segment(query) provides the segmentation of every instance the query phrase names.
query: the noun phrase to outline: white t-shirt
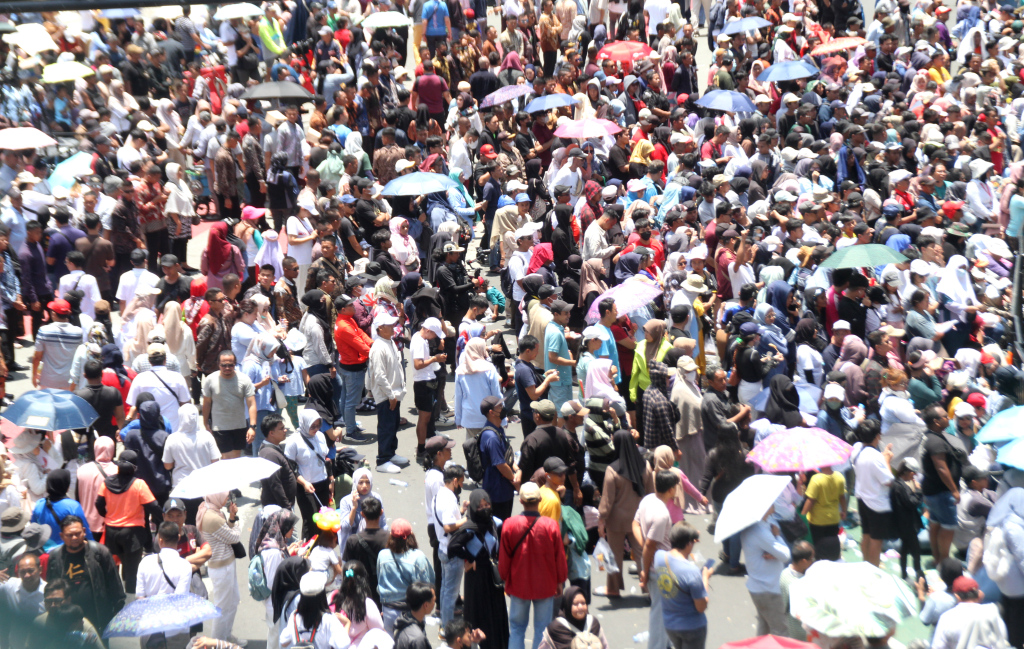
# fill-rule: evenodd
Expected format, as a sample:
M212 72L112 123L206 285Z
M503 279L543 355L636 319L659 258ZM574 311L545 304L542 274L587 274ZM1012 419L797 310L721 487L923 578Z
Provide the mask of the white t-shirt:
M517 280L523 279L526 275L527 271L532 255L530 251L524 252L516 251L508 261L509 275L512 282L512 299L517 302L522 301L525 296L525 290L519 285Z
M219 33L220 39L226 48L227 52L227 62L230 67L236 66L238 62L237 50L235 46L235 42L238 36L237 31L231 26L229 21L226 20L220 23Z
M433 506L435 497L443 488L444 480L442 471L434 468L432 468L425 473L424 488L425 506L428 521L433 522Z
M324 613L315 634L310 630L305 629L301 622L297 624L298 613L293 613L286 622L282 624L279 639L281 647L290 647L296 644L307 644L312 637L312 643L315 649L345 649L350 646L350 638L343 625L330 611ZM296 628L298 628L299 638L296 638Z
M889 495L889 487L893 480L892 472L887 466L880 451L873 447L866 447L858 441L854 446L851 458L855 458L853 465L856 474L855 493L858 499L874 511L882 513L891 511L891 503Z
M94 276L85 274L83 270L70 271L71 272L60 279L59 286L59 293L63 295L74 288L83 292L84 296L81 301L81 313L87 315L91 318L95 319L95 302L101 300L100 290Z
M431 523L434 527L439 544L439 552L447 554L450 535L446 534L443 526L457 523L462 518L458 500L454 492L447 488L441 488L434 500L434 514Z
M120 278L115 296L117 299L127 303L135 296L136 292L139 288L151 288L157 286L160 279L158 276L144 268L135 268L122 274Z
M286 226L286 231L289 236L305 237L314 233L314 228L307 218L300 219L298 216L292 216L287 219ZM315 241L311 240L304 243L298 244L293 244L289 243L288 250L289 255L293 257L299 265L308 265L312 263L312 253L314 242Z
M432 356L429 349L429 342L423 338L421 332L417 331L412 337L410 343L411 356L414 361L418 359L425 360ZM434 379L440 367L440 363L434 362L421 369L414 369L413 382L424 381L429 381Z
M289 435L284 443L284 452L286 457L298 465L299 475L311 483L316 483L327 479L327 475L324 462L318 458L326 458L329 451L324 434L318 431L314 436L305 438L316 448L316 453L301 437L301 433L296 431Z
M730 263L727 268L733 292L732 299L739 299L742 287L746 284L755 282L755 277L753 269L750 264L744 264L740 266L738 271L734 269L734 264Z
M814 385L821 386L823 377L823 359L820 353L810 345L804 344L797 347L796 373L795 372L794 383L807 383L805 374L806 370L811 370L814 378Z
M159 406L162 416L168 419L173 431L177 429L179 408L181 404L191 402L191 397L189 387L181 373L169 371L165 366L158 366L151 370L138 374L132 383L127 396L126 403L130 406L135 406L138 396L144 392L150 392Z
M200 429L193 433L175 432L168 436L165 443L162 459L163 463L175 463L172 472L172 483L175 487L194 470L207 466L221 458L221 453L212 434L204 430Z
M644 5L644 10L649 14L648 35L657 35L657 25L663 23L667 16L670 6L669 0L647 0Z

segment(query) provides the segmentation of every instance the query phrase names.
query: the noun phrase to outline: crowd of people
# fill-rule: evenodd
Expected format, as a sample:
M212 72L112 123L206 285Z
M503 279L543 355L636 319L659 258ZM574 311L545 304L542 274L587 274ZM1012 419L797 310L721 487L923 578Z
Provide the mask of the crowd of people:
M1024 401L1014 330L1013 262L1024 226L1024 25L1016 2L877 1L870 24L856 2L581 0L394 0L300 4L267 2L259 14L219 20L190 12L146 21L136 12L20 13L3 39L2 126L29 127L72 143L81 165L70 173L44 148L11 148L0 129L0 331L0 377L29 371L32 387L71 391L99 413L88 430L7 432L0 495L0 647L103 646L102 632L128 600L191 591L221 608L206 630L185 628L143 638L143 647L235 647L235 618L244 596L265 604L267 647L430 649L427 618L436 614L446 649L524 649L531 621L533 649L607 649L594 598L621 599L630 560L650 601L648 648L704 649L708 637L709 580L745 575L758 631L834 646L886 646L890 635L834 638L791 615L789 588L818 562L860 560L880 566L883 551L897 548L901 575L918 590L932 648L1024 646L1024 476L996 453L1021 427L1006 412L999 444L974 439L984 423ZM718 565L697 561L695 516L710 515L710 534L728 496L759 470L746 456L766 438L813 427L852 445L847 462L798 472L763 519L724 540ZM195 470L246 455L281 467L262 483L251 536L243 535L236 491L183 500L171 494ZM417 476L420 464L428 551L408 520L390 516L374 476ZM285 95L246 100L247 89L286 79L303 86L311 101ZM48 83L52 68L74 62L80 78ZM381 10L399 14L395 27L364 27ZM415 434L414 458L399 456L399 438ZM929 554L941 582L926 583L922 552ZM31 343L31 368L14 356ZM248 560L249 593L237 585Z

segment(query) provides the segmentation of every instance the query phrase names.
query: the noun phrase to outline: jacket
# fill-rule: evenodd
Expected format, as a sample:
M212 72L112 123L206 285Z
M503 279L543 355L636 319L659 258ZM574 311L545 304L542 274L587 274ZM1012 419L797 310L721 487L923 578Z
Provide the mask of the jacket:
M337 319L334 331L335 341L339 356L339 362L342 368L351 371L358 371L366 369L370 350L373 342L370 337L356 322L353 316L341 315Z
M394 629L395 637L394 649L432 649L428 639L425 633L424 623L415 619L409 612L405 612L396 620Z
M486 371L469 374L455 374L455 404L454 413L456 426L467 428L481 428L486 425L487 419L480 411L480 405L485 397L492 396L502 399L502 395L498 373L493 367L488 367Z
M374 342L369 351L368 362L368 370L366 378L366 387L372 394L376 402L380 403L392 399L401 401L406 391L404 380L404 369L401 362L401 355L394 343L389 340L379 339Z
M88 541L84 551L84 562L95 596L89 606L83 606L86 615L96 628L103 629L109 622L124 606L126 597L118 571L110 552L106 547L94 541ZM62 545L50 551L46 575L46 581L62 578L67 574L67 552L65 546ZM81 605L72 587L71 599L73 603Z
M377 557L377 585L380 598L384 604L404 604L408 586L414 581L418 580L433 584L436 576L431 564L422 551L415 549L411 549L399 555L395 555L390 549L383 549Z
M22 274L22 292L24 303L28 306L35 302L43 300L47 295L52 294L53 289L48 278L44 253L40 244L26 241L18 252L19 261Z
M499 573L505 584L506 594L526 600L537 600L556 596L568 576L568 566L559 524L550 518L541 516L538 512L529 512L506 519L502 527L499 549Z
M207 313L201 320L197 330L196 349L196 358L197 366L203 373L207 374L219 371L219 355L222 350L230 348L230 330L223 317L216 317L211 313Z
M521 454L519 466L524 476L532 476L536 469L541 467L548 457L555 456L560 458L567 464L568 474L577 474L577 458L580 453L579 441L563 429L552 425L538 427L525 438L521 446Z
M291 510L295 504L297 487L296 475L291 463L286 457L281 447L264 440L258 451L259 457L266 459L282 467L268 478L261 480L261 504L264 508L269 505L276 505L285 510Z

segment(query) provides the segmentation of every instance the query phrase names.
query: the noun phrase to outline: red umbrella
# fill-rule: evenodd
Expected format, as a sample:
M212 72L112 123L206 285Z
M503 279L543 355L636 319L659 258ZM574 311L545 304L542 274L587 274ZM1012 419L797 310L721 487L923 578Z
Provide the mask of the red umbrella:
M854 49L866 43L866 39L859 37L844 37L838 38L816 47L810 52L811 55L816 56L841 52Z
M724 644L719 649L814 649L817 645L810 643L784 637L772 635L766 635Z
M617 41L606 44L597 54L597 59L602 60L611 60L627 62L632 62L635 58L646 57L653 53L653 49L645 43L633 41Z

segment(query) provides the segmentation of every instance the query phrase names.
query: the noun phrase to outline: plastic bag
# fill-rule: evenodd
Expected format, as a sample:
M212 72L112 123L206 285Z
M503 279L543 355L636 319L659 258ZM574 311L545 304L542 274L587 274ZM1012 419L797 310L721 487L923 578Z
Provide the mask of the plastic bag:
M609 574L615 574L620 572L620 569L616 562L614 554L610 545L606 539L602 537L597 541L593 554L598 566L599 571L605 571Z

